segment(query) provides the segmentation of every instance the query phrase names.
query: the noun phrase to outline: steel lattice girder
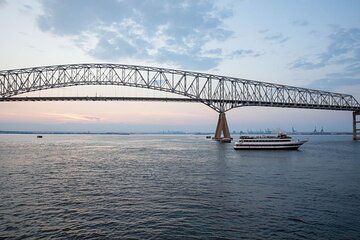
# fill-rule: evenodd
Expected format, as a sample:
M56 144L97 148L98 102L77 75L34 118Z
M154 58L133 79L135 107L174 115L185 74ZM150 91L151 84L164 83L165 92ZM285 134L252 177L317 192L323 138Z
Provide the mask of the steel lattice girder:
M247 106L265 106L298 108L321 109L355 111L360 110L360 105L352 95L336 93L269 83L230 77L195 72L144 66L113 64L70 64L0 71L0 101L10 101L13 97L24 93L54 88L83 85L113 85L134 87L151 89L178 94L189 98L196 102L201 102L219 112L224 112L236 107ZM65 98L62 100L81 100L74 98ZM30 98L25 101L37 101Z

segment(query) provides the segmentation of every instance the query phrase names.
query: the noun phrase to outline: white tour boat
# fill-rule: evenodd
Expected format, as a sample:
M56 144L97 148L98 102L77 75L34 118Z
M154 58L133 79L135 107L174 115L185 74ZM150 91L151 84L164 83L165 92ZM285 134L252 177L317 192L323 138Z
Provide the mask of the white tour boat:
M306 142L308 141L306 140L292 140L291 137L290 137L285 134L281 133L276 136L241 136L239 140L235 142L234 149L237 150L254 150L252 149L259 150L277 150L281 149L286 150L297 150L300 146Z

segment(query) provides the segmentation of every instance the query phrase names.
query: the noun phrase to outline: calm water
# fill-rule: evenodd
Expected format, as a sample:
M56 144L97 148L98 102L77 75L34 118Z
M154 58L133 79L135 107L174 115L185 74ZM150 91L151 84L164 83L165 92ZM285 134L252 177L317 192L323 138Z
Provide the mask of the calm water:
M351 142L351 136L306 136L310 141L298 151L234 151L231 144L220 144L207 139L203 136L145 136L45 135L42 140L33 135L0 135L0 238L19 238L96 239L100 238L165 239L216 239L360 239L360 142Z

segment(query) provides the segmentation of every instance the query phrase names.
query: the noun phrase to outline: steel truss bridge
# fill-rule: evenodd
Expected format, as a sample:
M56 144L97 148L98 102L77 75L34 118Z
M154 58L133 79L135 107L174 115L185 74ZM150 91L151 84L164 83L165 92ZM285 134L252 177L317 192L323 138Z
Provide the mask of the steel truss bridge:
M219 113L218 125L215 134L215 139L227 138L231 138L226 121L225 112L237 107L250 106L258 106L294 108L321 109L351 111L359 115L360 103L351 95L276 84L211 74L153 67L117 64L69 64L67 65L59 65L7 70L0 71L0 101L122 101L166 101L197 102L205 104ZM36 91L82 85L100 85L123 86L149 89L172 93L180 96L175 98L152 97L27 97L22 94Z

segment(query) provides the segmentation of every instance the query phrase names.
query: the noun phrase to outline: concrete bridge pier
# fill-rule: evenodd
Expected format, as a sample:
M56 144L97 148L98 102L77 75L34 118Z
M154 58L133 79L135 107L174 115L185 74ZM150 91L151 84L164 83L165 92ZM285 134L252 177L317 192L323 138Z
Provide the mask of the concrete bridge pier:
M230 133L227 122L225 112L220 112L219 115L218 121L214 137L213 136L213 140L224 142L231 142L232 137L231 139Z
M357 120L357 116L360 116L360 111L354 111L353 114L353 140L360 140L360 120Z

